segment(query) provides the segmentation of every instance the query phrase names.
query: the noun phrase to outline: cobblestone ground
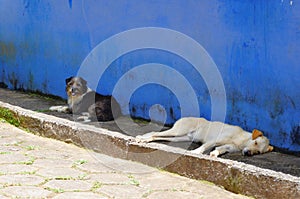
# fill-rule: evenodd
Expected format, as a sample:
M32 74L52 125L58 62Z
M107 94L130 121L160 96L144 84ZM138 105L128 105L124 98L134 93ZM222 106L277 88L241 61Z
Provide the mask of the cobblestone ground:
M82 198L86 199L113 198L122 198L127 199L132 198L165 199L170 198L174 199L179 198L191 199L202 198L222 199L231 198L237 199L246 197L234 194L212 184L207 182L193 180L173 174L165 172L137 163L114 158L83 149L70 144L47 138L43 138L29 133L10 125L0 119L0 199L5 198L44 198L71 199Z

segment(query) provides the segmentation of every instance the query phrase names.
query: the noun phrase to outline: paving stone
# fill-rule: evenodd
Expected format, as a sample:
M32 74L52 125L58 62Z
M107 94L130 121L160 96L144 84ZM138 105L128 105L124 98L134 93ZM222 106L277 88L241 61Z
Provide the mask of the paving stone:
M186 184L183 188L185 191L190 192L196 193L202 195L206 197L204 198L209 198L213 199L218 198L223 195L223 198L231 198L233 199L244 198L246 199L248 197L243 197L245 196L235 194L223 189L223 188L216 186L212 183L204 181L196 181L192 180ZM207 193L211 193L208 195L207 197Z
M111 173L115 171L115 170L106 166L99 162L87 162L87 163L75 166L81 170L90 172L91 173L107 173L105 172Z
M52 192L39 187L27 186L11 186L0 190L0 192L1 192L8 196L12 198L48 198L53 194Z
M78 180L52 180L43 185L44 188L57 189L58 189L66 191L88 191L92 189L93 184L84 181Z
M13 185L38 185L44 182L46 180L43 178L38 176L32 175L3 175L1 176L0 177L0 183L4 184Z
M131 180L126 174L114 173L103 173L99 174L95 174L89 175L89 177L88 181L95 182L100 182L102 184L130 184Z
M136 162L125 160L115 158L98 153L94 153L94 155L93 155L96 159L97 160L107 167L116 171L118 171L126 173L132 173L132 174L136 173L143 174L150 173L154 171L156 171L157 170L153 168L146 165L141 164Z
M20 154L10 153L8 154L0 154L0 164L9 163L23 163L29 161L31 157Z
M0 140L0 145L7 146L20 145L24 140L21 139L16 137L7 137L3 138L3 136Z
M176 174L171 174L163 172L157 172L148 174L140 175L134 175L136 180L139 182L141 187L144 187L153 190L165 190L180 189L185 186L185 184L189 182L191 180L190 179L175 175Z
M98 194L94 193L86 192L66 192L62 193L52 198L55 199L108 199L108 197L102 196ZM1 196L0 198L1 199Z
M81 148L75 148L77 147L71 144L66 148L64 145L65 143L52 139L51 138L51 142L46 142L43 144L43 148L52 148L56 150L54 151L58 151L71 155L74 153L74 154L78 154L82 153Z
M70 167L68 168L72 167L72 166L74 162L73 162L69 160L57 159L36 159L38 160L34 161L33 166L35 166L39 168L46 168L53 167L51 168L62 167Z
M18 137L16 136L22 135L22 130L18 129L15 129L15 131L11 131L11 127L7 126L1 125L1 138L12 137ZM0 124L5 124L5 122L0 122ZM21 131L21 134L20 133Z
M3 195L0 194L0 199L8 199L10 198Z
M16 174L33 173L37 171L38 169L35 167L31 165L17 164L3 164L1 165L0 166L0 173L5 174Z
M70 154L68 154L64 152L60 152L55 150L43 149L38 149L40 150L36 150L28 151L25 153L31 156L33 156L37 158L45 159L49 158L54 159L69 159L71 157Z
M74 151L76 152L76 150L73 150L73 152L68 155L70 155L70 159L77 160L85 160L87 164L89 162L98 163L102 163L98 161L95 157L94 155L93 157L93 153L88 150L84 151L85 152L81 151L79 153L74 153Z
M3 154L8 153L15 153L21 151L22 151L23 154L23 148L19 146L1 146L0 152Z
M76 170L72 168L62 168L58 167L59 168L53 168L49 167L51 168L44 168L39 170L36 174L49 178L53 179L57 179L57 178L61 179L65 179L74 178L75 179L82 176L86 175L86 173Z
M19 142L20 142L19 145L22 146L34 143L36 143L34 139L34 135L28 132L27 136L26 134L19 134L15 136L12 136L12 138L13 138Z
M148 199L190 199L205 198L205 199L208 198L203 196L205 195L201 195L194 193L187 192L185 191L170 190L168 190L170 191L157 191L149 194L147 198ZM220 198L216 197L213 199L218 199ZM223 197L221 197L221 198L223 199Z
M137 186L131 185L104 185L95 191L98 193L102 193L116 199L140 199L147 191L147 190Z

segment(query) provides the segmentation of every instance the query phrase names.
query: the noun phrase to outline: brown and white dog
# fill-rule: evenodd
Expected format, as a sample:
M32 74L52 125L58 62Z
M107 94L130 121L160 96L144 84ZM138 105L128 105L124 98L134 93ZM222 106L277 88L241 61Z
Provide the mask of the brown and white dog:
M171 129L161 132L152 132L136 137L136 142L149 142L158 140L173 141L173 142L188 141L201 142L202 144L200 147L192 151L194 153L203 153L212 149L216 147L211 153L210 151L210 156L216 157L223 154L227 152L235 152L242 151L242 154L245 155L252 156L250 155L260 154L272 151L273 147L269 145L269 140L265 137L261 131L255 129L252 133L250 133L237 126L230 125L219 122L210 122L203 118L186 117L181 119L177 121Z
M83 119L85 122L92 121L108 121L113 120L121 115L121 111L120 106L113 96L108 95L106 96L99 94L92 90L87 86L87 82L81 77L71 77L66 79L66 91L68 98L68 106L54 106L50 107L50 110L53 111L72 113L75 115L83 115L77 119Z

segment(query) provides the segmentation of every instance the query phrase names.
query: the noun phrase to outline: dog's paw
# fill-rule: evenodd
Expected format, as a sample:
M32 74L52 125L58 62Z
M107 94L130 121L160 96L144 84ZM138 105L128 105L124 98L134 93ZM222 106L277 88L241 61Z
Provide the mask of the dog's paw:
M63 106L52 106L48 109L51 111L57 111Z
M204 148L202 147L197 148L195 149L190 151L191 153L198 154L203 154L204 152Z
M52 106L48 109L51 111L63 112L64 113L68 112L69 109L68 106Z
M76 118L77 120L78 121L82 121L80 122L86 123L91 122L91 120L89 116L88 116L82 115L84 116L80 116Z
M141 135L137 135L139 136L136 136L135 141L138 143L144 143L151 142L152 141L152 137L145 136Z
M215 158L219 156L220 154L221 153L217 150L213 150L215 151L210 152L210 157L215 157Z

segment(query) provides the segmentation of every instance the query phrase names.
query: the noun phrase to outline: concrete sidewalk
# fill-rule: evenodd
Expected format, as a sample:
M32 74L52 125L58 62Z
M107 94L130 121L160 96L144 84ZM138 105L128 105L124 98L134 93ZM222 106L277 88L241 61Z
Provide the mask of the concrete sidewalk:
M183 177L134 162L114 158L77 147L73 145L47 138L40 137L21 130L3 121L0 121L0 198L73 198L82 198L86 199L99 198L153 198L157 199L162 198L187 198L214 198L212 199L221 198L248 198L244 196L234 194L212 184L204 181L198 181Z

